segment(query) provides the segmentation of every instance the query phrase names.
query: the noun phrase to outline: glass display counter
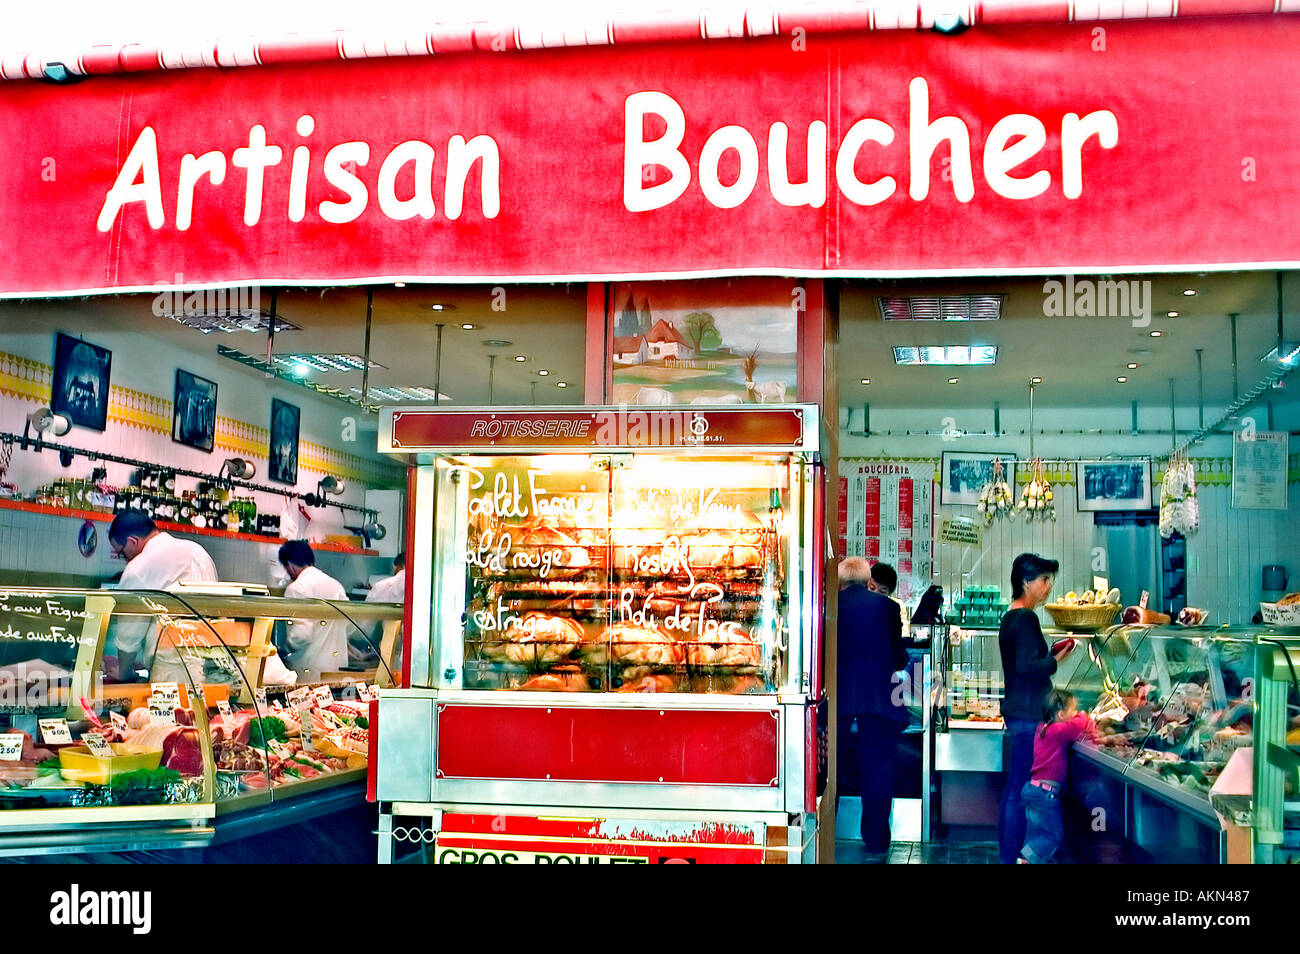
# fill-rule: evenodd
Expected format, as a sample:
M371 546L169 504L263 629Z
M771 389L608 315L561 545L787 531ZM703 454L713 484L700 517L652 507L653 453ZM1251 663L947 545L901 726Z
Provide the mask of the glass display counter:
M1090 712L1098 724L1098 740L1075 743L1075 753L1084 764L1071 770L1070 791L1094 812L1109 808L1123 812L1125 837L1160 859L1169 851L1194 853L1176 860L1225 860L1227 850L1221 820L1259 829L1270 805L1273 809L1271 824L1277 845L1283 844L1283 830L1290 828L1284 784L1295 770L1285 767L1273 777L1267 767L1287 762L1294 755L1285 738L1298 710L1294 673L1285 662L1300 644L1296 634L1267 627L1188 627L1118 626L1098 635L1076 635L1082 644L1056 674L1056 685L1075 694L1080 710ZM1239 749L1269 752L1262 764L1255 759L1254 808L1246 797L1231 819L1211 799L1211 790ZM1105 797L1097 772L1123 784L1124 792ZM1182 825L1181 837L1171 837L1172 827Z
M0 592L0 854L123 850L127 847L198 847L213 840L221 816L236 818L247 809L266 809L279 801L363 780L367 763L369 702L373 688L391 685L402 611L395 605L116 590L10 589ZM372 650L375 668L349 670L347 660L312 684L297 685L295 675L279 665L272 632L278 619L344 627L353 643ZM132 671L118 672L117 646L140 647Z

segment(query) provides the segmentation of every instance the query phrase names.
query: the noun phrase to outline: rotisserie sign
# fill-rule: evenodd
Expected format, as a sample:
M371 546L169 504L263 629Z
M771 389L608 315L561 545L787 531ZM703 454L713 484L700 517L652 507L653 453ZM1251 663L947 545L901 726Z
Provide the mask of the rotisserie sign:
M633 448L704 448L718 447L803 448L804 409L798 408L727 410L698 410L681 408L543 412L448 412L395 410L391 412L392 451L468 448Z

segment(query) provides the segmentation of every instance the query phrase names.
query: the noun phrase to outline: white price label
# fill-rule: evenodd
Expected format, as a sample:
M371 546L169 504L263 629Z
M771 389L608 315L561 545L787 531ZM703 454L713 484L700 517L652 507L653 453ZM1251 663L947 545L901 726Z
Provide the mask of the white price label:
M312 719L312 708L310 704L310 695L306 698L300 701L297 706L297 713L300 723L300 740L304 751L314 751L311 737Z
M1092 580L1094 591L1104 596L1108 593L1110 589L1108 579L1096 576L1094 576Z
M111 747L101 734L88 732L83 735L82 740L93 756L100 758L112 758L114 753Z
M154 725L167 724L173 725L176 724L175 713L175 707L168 704L159 704L152 699L149 705L150 723Z
M217 701L216 706L220 715L224 718L231 716L231 708L228 700L221 699Z
M119 734L123 734L127 731L128 725L127 718L120 713L115 711L109 711L111 725Z
M260 709L264 709L267 705L267 692L266 687L258 685L254 690L254 697L255 705Z
M180 702L180 692L178 683L174 682L165 682L161 683L151 683L151 697L161 702L165 702L170 700L173 706L179 706Z
M314 689L313 694L319 705L327 707L335 702L332 691L328 686L319 686Z
M373 690L363 682L359 682L355 685L358 700L367 703L373 700L374 696Z
M310 687L300 687L289 692L286 697L288 704L292 707L296 707L301 700L308 699L312 696L312 691Z
M24 737L19 733L0 734L0 761L21 761Z
M1140 598L1139 605L1142 609L1146 609L1148 607L1150 596L1150 592L1147 590L1143 590Z
M72 739L66 719L60 718L38 719L40 735L45 744L72 744Z

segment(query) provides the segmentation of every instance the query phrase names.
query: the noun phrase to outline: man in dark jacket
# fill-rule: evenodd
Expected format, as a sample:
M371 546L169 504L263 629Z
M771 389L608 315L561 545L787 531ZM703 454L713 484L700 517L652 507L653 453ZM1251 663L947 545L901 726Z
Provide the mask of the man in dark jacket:
M861 836L869 853L886 853L890 843L889 819L892 803L897 741L908 715L897 693L899 682L896 674L907 666L907 654L903 645L898 605L889 598L867 588L873 570L862 557L848 557L839 564L840 589L838 609L837 706L839 717L838 731L841 746L848 741L851 726L856 722L858 731L858 789L862 798ZM876 572L893 571L884 564L876 564Z

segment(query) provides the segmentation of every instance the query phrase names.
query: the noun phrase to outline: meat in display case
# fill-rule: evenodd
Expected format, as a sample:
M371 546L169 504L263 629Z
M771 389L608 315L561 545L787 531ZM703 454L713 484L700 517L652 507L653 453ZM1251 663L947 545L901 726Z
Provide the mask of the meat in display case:
M361 803L368 748L369 684L392 685L390 662L397 643L401 610L393 606L183 592L11 588L0 591L0 856L197 848L283 826L277 805L294 798L296 820ZM305 686L263 685L265 661L276 652L269 639L275 620L344 622L379 652L376 670L327 674L324 682ZM143 647L136 672L117 673L112 648L126 643ZM383 636L371 639L377 623Z
M1287 755L1287 731L1293 722L1300 724L1300 709L1293 660L1300 642L1295 632L1269 627L1231 627L1119 625L1097 635L1075 634L1082 644L1057 673L1055 683L1077 696L1080 710L1092 713L1098 728L1098 740L1076 742L1067 791L1077 802L1123 818L1123 837L1159 861L1217 861L1227 857L1227 822L1254 829L1255 860L1279 860L1282 854L1300 850L1300 814L1285 800L1300 760ZM1239 754L1249 760L1242 762L1248 795L1216 804L1216 783ZM1223 807L1245 803L1247 809L1240 815ZM1123 786L1113 796L1105 794L1110 784Z
M414 454L413 601L410 688L380 693L376 798L435 828L441 814L471 803L514 818L536 816L537 806L564 806L566 817L671 815L684 825L722 813L750 832L780 833L782 860L800 860L815 831L820 634L821 486L816 408L771 406L616 411L600 409L387 410L380 449ZM427 778L411 775L410 760L426 745ZM387 729L392 723L430 727L422 739Z

